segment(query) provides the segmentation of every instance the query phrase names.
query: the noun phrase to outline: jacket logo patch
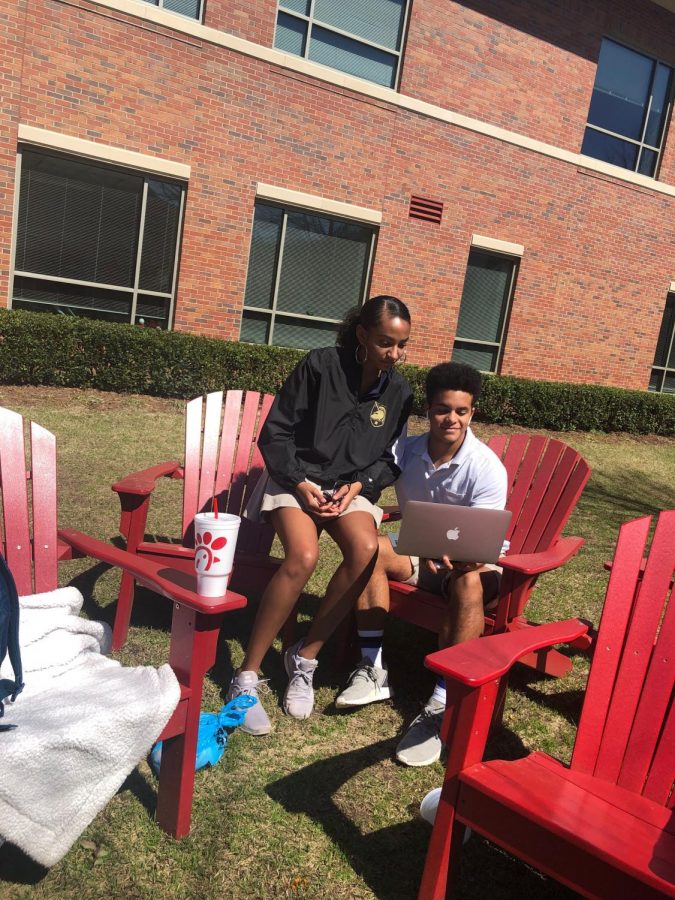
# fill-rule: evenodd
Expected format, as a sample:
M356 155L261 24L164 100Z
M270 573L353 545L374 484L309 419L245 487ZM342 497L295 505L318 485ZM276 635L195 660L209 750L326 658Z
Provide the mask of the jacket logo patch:
M373 427L381 427L384 425L386 417L386 407L375 401L370 412L370 422Z

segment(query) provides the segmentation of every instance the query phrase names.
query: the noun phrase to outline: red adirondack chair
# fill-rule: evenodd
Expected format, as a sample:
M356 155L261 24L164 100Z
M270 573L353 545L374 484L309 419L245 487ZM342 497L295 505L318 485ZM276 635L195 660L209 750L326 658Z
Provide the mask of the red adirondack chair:
M467 825L515 855L586 896L601 898L675 898L675 602L671 602L675 561L675 509L660 515L643 575L642 562L651 520L646 516L621 527L571 763L567 766L539 751L518 760L481 762L493 711L509 668L525 653L578 637L586 627L576 619L468 642L428 656L426 666L445 676L449 695L443 729L450 754L419 895L423 900L448 896L461 854L463 833Z
M590 468L577 451L559 441L540 436L517 435L496 435L487 443L502 460L507 470L509 487L507 507L513 513L507 537L510 541L509 553L498 561L503 568L498 604L494 611L485 614L485 634L519 630L530 626L522 614L539 575L562 565L576 554L584 542L582 538L560 535L590 475ZM396 581L390 581L391 615L438 633L446 612L445 605L439 596ZM521 662L552 675L562 675L570 670L572 662L554 649L523 657ZM586 636L577 644L581 647L589 647L590 639Z
M211 509L213 497L217 498L219 511L240 515L264 469L264 464L257 446L258 436L274 398L270 395L234 390L227 392L223 406L223 391L207 395L205 409L202 396L187 403L185 434L185 462L169 461L127 476L114 484L111 489L118 493L121 505L120 531L127 541L127 550L141 558L170 566L185 572L193 572L194 548L193 520L196 513ZM272 526L242 520L231 584L234 589L248 592L265 586L279 562L269 557L274 534ZM182 534L174 543L146 539L145 531L152 493L161 477L183 480ZM119 649L126 640L134 599L134 577L125 573L122 578L113 632L113 648Z
M165 742L163 747L157 804L157 821L164 830L178 838L187 835L190 829L196 748L204 676L214 663L220 626L225 613L246 606L246 598L231 591L223 598L200 598L194 591L194 579L165 565L138 557L74 530L57 530L56 445L54 435L31 422L30 461L29 471L25 451L23 418L18 414L0 407L0 487L2 495L0 518L0 544L21 595L52 590L58 586L57 564L59 560L89 556L122 569L139 582L172 601L173 612L169 661L180 683L181 699L161 737Z

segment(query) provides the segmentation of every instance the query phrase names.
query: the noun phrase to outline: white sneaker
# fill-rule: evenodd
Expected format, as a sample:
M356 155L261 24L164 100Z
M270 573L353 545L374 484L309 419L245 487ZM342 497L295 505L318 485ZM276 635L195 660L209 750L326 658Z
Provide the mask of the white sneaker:
M420 814L422 818L431 825L434 825L441 796L442 788L438 787L428 792L420 803ZM466 825L464 834L463 843L466 844L472 835L472 829Z
M262 683L255 671L236 671L233 676L225 699L229 701L241 695L250 695L258 701L246 711L244 720L240 727L244 732L257 736L268 734L271 730L271 723L260 701L258 693L258 687Z
M356 668L349 677L347 687L336 697L335 704L336 708L352 708L391 698L395 694L388 681L388 670L385 664L380 668L373 665L367 657L363 657Z
M396 748L396 760L408 766L416 767L429 765L437 761L440 757L442 746L440 734L446 705L431 697L420 715L413 720L406 733Z
M286 714L298 719L305 719L310 717L314 704L313 676L318 664L318 660L310 660L299 656L298 652L301 646L301 640L289 648L284 655L284 662L289 681L283 700L283 707Z

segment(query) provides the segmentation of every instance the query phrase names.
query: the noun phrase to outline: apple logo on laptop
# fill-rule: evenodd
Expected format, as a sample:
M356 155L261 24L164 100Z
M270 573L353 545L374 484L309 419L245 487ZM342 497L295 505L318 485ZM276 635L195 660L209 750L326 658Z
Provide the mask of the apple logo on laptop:
M453 541L459 539L460 531L458 527L454 527L456 528L449 529L446 534L447 539Z

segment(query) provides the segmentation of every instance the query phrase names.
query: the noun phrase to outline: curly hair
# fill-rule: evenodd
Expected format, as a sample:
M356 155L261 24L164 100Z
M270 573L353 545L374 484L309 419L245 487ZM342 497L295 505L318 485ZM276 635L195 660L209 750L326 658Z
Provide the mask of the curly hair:
M425 390L427 402L429 406L438 392L450 390L466 392L472 396L474 406L480 394L482 382L481 374L478 370L467 364L456 362L446 362L435 366L428 371L425 382Z

